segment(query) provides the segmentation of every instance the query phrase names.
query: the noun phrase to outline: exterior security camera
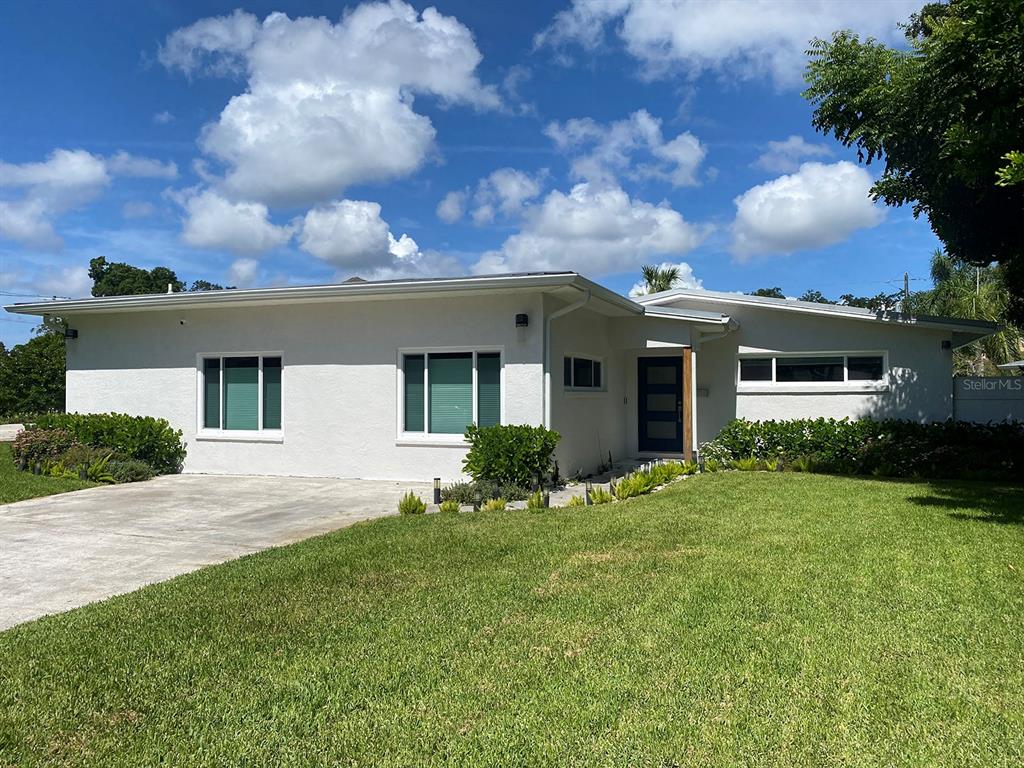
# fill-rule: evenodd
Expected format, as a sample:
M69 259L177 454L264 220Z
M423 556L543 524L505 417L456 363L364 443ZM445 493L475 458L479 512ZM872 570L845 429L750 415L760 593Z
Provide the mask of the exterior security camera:
M183 326L187 324L187 320L183 319L179 319L179 324Z

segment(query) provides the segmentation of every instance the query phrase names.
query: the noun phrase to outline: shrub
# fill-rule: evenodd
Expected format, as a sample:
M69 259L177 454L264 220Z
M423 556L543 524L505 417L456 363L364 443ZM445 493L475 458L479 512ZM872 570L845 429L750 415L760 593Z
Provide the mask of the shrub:
M706 469L709 458L733 462L739 459L780 460L794 470L899 477L956 478L1007 480L1019 479L1024 473L1024 424L996 424L984 425L950 421L925 424L903 420L859 420L810 419L806 420L752 422L736 420L729 423L712 442L702 447Z
M12 447L12 456L16 464L21 468L29 468L36 464L46 461L55 461L77 444L74 437L70 432L60 429L41 430L35 429L26 429L19 433L16 437Z
M570 497L565 506L570 507L578 507L585 506L586 503L583 497L578 495L574 495Z
M527 499L530 492L525 488L516 485L504 484L498 484L486 481L472 483L458 482L441 489L441 501L452 500L460 504L475 504L476 493L479 489L481 500L497 498L503 498L515 501Z
M695 461L684 461L681 465L681 474L684 476L688 476L696 474L699 470L699 464Z
M605 504L614 501L614 495L609 491L597 486L592 488L590 493L591 503L595 505Z
M149 480L156 475L153 470L147 463L132 459L125 459L121 460L112 460L108 466L108 470L113 477L116 483L129 483Z
M540 490L527 496L527 509L532 510L539 510L545 508L543 494Z
M756 457L750 456L747 457L736 459L730 462L730 467L740 471L757 471L762 469L762 462Z
M529 488L539 479L551 477L553 466L553 453L560 437L557 432L541 427L525 425L500 425L482 428L470 424L466 431L466 438L470 445L464 464L466 472L478 483L486 482L501 486L507 485Z
M119 414L54 414L41 414L26 431L59 429L68 432L76 442L95 447L106 448L121 456L145 462L160 474L179 473L186 454L180 430L174 430L165 419Z
M443 513L456 513L460 511L460 504L453 500L442 501L442 502L439 506L439 511Z
M722 463L717 459L709 458L704 460L704 466L703 471L711 473L720 471L722 467Z
M507 508L507 503L505 499L501 498L494 498L485 502L481 508L485 512L504 512Z
M475 485L471 483L463 482L456 482L441 489L441 497L442 503L450 501L460 505L474 504Z
M108 453L102 458L95 459L85 467L85 471L86 479L92 482L113 484L115 480L108 467L112 454Z
M622 500L646 494L652 491L657 485L654 479L649 473L641 472L637 472L624 478L617 483L613 490L617 499Z
M411 491L402 497L399 503L398 510L401 515L413 515L424 514L426 511L426 504Z

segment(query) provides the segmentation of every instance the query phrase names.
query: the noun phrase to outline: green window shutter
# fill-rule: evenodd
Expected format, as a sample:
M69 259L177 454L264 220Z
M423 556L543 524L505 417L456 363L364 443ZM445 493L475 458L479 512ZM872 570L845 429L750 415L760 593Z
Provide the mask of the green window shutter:
M404 432L424 432L424 355L405 355L403 363L404 373Z
M203 394L204 398L203 411L203 427L210 429L220 429L220 360L216 358L206 358L204 362L204 375Z
M462 434L472 421L472 353L447 353L428 355L429 404L429 429L430 433L453 434Z
M281 429L281 388L282 362L280 357L264 357L263 362L263 385L264 389L263 400L263 429Z
M483 428L500 424L500 376L501 370L500 355L495 353L487 353L477 355L478 409L478 425Z
M239 358L225 358L223 362L223 400L224 430L258 430L258 357L241 357Z

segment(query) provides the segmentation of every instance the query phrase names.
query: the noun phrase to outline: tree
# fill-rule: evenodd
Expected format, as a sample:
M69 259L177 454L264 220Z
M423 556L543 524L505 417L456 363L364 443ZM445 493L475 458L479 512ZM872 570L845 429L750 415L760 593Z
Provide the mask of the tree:
M1024 0L950 0L949 4L929 3L904 26L910 49L894 49L870 39L862 40L848 31L836 32L829 41L817 39L811 43L805 96L815 107L813 123L817 130L834 135L844 146L855 147L862 162L884 161L884 171L872 188L872 197L892 207L912 203L915 216L926 215L934 232L955 260L985 266L994 261L1003 264L1003 279L1010 292L1009 317L1024 322L1024 228L1018 224L1024 205L1024 184L1013 183L1024 176L1019 155L1024 141L1024 25Z
M746 295L771 298L785 299L786 297L780 287L771 287L769 288L760 288L750 292Z
M63 333L46 332L40 334L26 342L0 352L0 414L11 414L54 411L63 411L65 406L65 345Z
M1004 268L1000 266L975 267L953 259L941 251L933 253L931 268L933 289L911 294L909 311L914 313L983 320L999 323L1004 326L1001 331L957 350L954 355L954 370L956 374L973 375L997 375L1009 372L996 366L1022 357L1022 335L1020 329L1006 319L1010 298L1005 282Z
M841 295L838 303L847 306L869 309L877 313L893 312L901 308L901 304L904 297L903 292L886 293L882 292L874 296L858 296L849 293Z
M648 294L661 292L671 290L679 278L679 268L675 266L666 266L660 267L653 265L644 265L641 270L642 276L646 284L646 291Z
M184 284L177 277L175 272L165 267L157 267L151 270L147 270L124 263L109 263L101 256L90 260L89 276L93 279L92 295L97 297L102 296L114 296L165 293L169 283L174 293L184 290Z
M820 291L809 289L802 294L799 298L800 301L815 303L831 304L835 303L824 296Z
M232 289L235 287L231 286L227 287L204 280L195 280L189 289L189 292L211 291L218 290Z

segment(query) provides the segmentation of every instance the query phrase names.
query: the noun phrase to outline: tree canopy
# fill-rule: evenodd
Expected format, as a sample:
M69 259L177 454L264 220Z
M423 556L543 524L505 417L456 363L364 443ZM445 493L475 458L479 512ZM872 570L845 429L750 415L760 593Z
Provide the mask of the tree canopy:
M159 266L149 270L121 262L109 262L101 256L90 260L89 276L93 281L92 295L97 297L165 293L169 284L173 293L186 290L186 284L179 279L174 271L166 267ZM201 279L193 282L188 291L224 290L225 286Z
M652 265L644 265L641 269L641 273L646 285L646 291L648 294L666 291L672 289L679 278L679 268L675 266L665 266L661 267Z
M65 345L63 334L42 327L43 332L23 344L16 345L7 351L0 344L0 415L56 411L63 411L65 406Z
M1019 322L1024 320L1024 228L1018 224L1024 205L1024 161L1024 41L1024 0L950 0L949 4L929 3L905 25L908 49L891 48L872 39L861 40L849 31L837 31L830 40L812 41L805 96L815 107L813 123L817 130L831 134L845 146L855 147L862 163L884 162L884 170L872 189L873 198L892 206L912 204L915 216L926 215L934 232L954 259L983 266L995 261L1003 265L1003 276L1010 293L1009 313Z

